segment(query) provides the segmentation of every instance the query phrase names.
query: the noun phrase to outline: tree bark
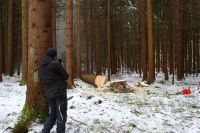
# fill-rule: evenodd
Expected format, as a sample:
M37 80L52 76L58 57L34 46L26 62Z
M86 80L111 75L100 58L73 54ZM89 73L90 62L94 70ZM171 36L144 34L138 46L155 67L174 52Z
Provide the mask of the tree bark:
M22 7L22 83L25 83L26 84L28 80L28 75L27 77L28 71L28 2L27 0L23 0L21 1Z
M81 33L80 28L80 20L81 22L80 15L80 7L81 9L80 4L80 0L77 0L77 7L78 5L77 10L77 76L80 77L81 75L81 53L80 38L81 36L80 31Z
M0 83L2 81L2 77L3 65L3 49L2 45L3 47L2 42L2 0L0 2Z
M66 19L67 17L66 24L66 31L67 29L66 34L66 67L67 71L69 74L69 78L67 82L68 83L68 87L71 88L72 88L73 82L73 0L67 0L66 9L67 9L66 13L67 15Z
M181 8L181 1L183 0L176 0L176 61L177 75L177 79L180 80L184 78L184 74L183 67L184 69L183 56L183 52L182 37L182 23L181 14L182 14L181 10L182 6Z
M105 76L100 75L88 74L81 74L81 79L86 82L90 84L95 85L97 87L99 87L105 84L108 80L109 79Z
M96 75L90 74L81 74L81 79L86 82L90 84L96 85L95 84Z
M152 31L153 33L152 28L152 0L148 0L147 3L147 12L148 28L148 63L149 77L149 81L151 84L154 80L154 66L153 51L153 35Z
M145 3L144 0L140 0L139 3L140 12L139 10L140 22L140 35L141 51L141 56L142 68L143 76L143 80L146 80L147 78L147 57L146 53L147 49L146 46L147 48L146 40L147 42L146 37L146 32L145 28L146 30L145 23L146 18L145 15L145 5L144 7Z
M99 22L99 14L97 5L95 2L95 8L96 6L95 10L96 8L95 19L95 34L96 32L95 36L96 34L95 39L96 37L95 45L96 43L95 48L95 52L96 50L95 55L95 63L96 73L97 75L101 74L101 66L100 51L100 37Z
M52 11L51 15L52 13L52 47L54 48L58 47L56 45L56 0L52 0L52 8L51 13Z
M8 65L7 63L8 67L7 65L8 69L8 74L11 76L13 76L14 70L13 72L14 66L14 53L13 38L13 0L8 0L8 44L7 55Z
M110 19L111 15L111 0L108 0L108 4L107 2L108 6L107 21L107 36L108 50L108 68L107 66L108 70L108 79L110 82L110 76L111 62L111 54L110 56L111 48L111 38L110 40L111 32L111 28L110 27L111 23Z
M45 106L44 100L43 87L39 77L39 74L38 69L40 60L43 54L46 52L47 48L52 46L52 42L51 21L51 12L52 4L51 0L29 0L28 21L28 72L28 82L27 93L26 102L29 108L31 109L35 109L39 111L44 111L44 104Z

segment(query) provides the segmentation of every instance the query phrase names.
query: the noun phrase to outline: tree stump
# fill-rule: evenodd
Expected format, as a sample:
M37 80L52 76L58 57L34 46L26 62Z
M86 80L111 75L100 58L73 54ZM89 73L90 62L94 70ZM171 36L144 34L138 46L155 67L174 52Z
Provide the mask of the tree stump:
M127 84L125 80L115 80L117 81L112 81L110 86L112 91L115 92L128 92L130 89Z

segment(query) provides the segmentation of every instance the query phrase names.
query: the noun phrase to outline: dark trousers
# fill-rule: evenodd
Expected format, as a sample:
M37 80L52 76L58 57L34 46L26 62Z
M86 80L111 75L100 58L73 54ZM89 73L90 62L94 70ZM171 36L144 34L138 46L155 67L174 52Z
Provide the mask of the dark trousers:
M67 114L67 100L66 95L63 96L61 96L54 99L47 99L48 107L49 114L47 119L42 130L42 133L50 133L50 131L54 125L56 121L57 125L57 133L65 133L65 125Z

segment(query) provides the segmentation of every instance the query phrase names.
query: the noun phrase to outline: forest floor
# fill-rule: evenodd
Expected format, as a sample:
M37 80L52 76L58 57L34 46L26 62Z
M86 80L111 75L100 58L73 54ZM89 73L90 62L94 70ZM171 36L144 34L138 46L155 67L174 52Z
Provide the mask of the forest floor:
M140 133L146 132L151 133L190 133L200 133L200 89L198 89L198 84L200 81L199 77L190 76L182 81L175 81L174 85L171 84L171 80L167 81L163 80L163 74L159 73L156 78L156 82L148 87L139 87L138 91L131 93L114 93L109 91L105 92L100 88L96 88L78 79L75 80L75 84L76 88L67 91L67 95L72 98L68 102L68 117L66 125L66 132L69 133ZM26 86L19 86L20 77L14 77L12 78L4 76L4 81L0 85L0 133L9 133L21 112L25 100ZM137 74L125 74L121 75L116 75L112 77L112 80L117 79L121 79L126 80L129 85L134 86L141 81L141 77ZM43 125L36 121L32 126L28 133L40 133ZM184 95L181 93L182 89L190 86L192 94L188 95ZM56 133L56 126L54 126L51 133Z

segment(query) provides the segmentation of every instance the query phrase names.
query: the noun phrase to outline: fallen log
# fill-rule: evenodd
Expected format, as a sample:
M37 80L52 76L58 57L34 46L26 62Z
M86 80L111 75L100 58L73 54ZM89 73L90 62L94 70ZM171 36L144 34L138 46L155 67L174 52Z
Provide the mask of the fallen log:
M90 84L96 85L95 84L96 75L88 74L81 74L81 79L86 82Z
M99 87L105 84L108 80L109 79L105 76L100 75L86 74L82 74L81 77L82 80L88 83L95 85L97 87Z
M99 87L103 85L107 83L106 82L108 81L108 79L106 76L98 75L97 75L95 79L95 84L98 88Z

